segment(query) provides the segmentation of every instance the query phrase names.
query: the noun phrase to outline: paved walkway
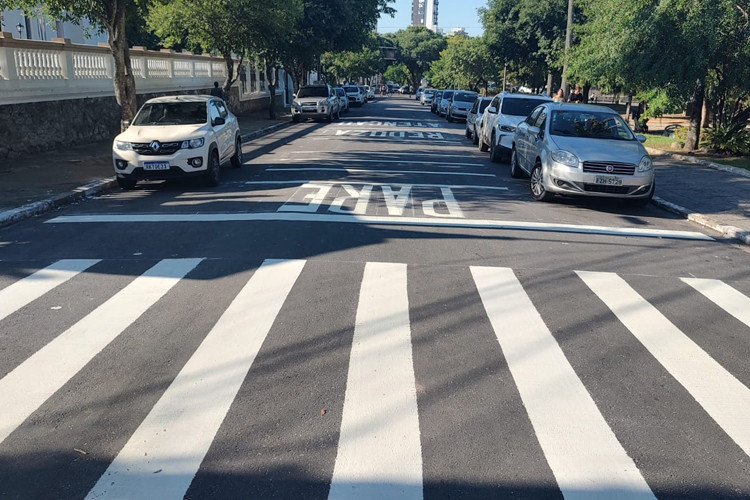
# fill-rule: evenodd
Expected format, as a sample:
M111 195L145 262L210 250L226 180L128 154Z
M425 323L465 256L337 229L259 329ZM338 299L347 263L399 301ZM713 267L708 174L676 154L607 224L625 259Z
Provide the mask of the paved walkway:
M97 193L115 186L111 163L111 140L62 151L43 153L19 160L0 161L0 226L5 225ZM721 233L726 237L750 244L750 171L697 161L693 158L650 150L656 165L657 187L654 203L664 208ZM286 125L290 120L288 115L280 115L276 121L268 120L266 111L239 117L244 142Z

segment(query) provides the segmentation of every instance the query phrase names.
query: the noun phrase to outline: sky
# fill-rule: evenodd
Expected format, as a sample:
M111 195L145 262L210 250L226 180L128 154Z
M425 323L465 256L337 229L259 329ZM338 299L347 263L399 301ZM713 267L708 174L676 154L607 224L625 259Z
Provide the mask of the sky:
M477 9L486 5L487 0L438 0L438 27L446 32L455 27L463 27L469 36L480 36L483 30ZM394 32L405 28L411 24L411 14L412 0L395 0L391 5L397 11L394 17L384 16L379 20L377 29L379 33L385 33Z

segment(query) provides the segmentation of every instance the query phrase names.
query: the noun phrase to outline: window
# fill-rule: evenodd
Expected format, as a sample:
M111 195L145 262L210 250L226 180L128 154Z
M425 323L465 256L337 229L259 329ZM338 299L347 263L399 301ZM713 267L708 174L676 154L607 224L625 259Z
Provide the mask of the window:
M211 123L213 124L217 118L221 117L221 114L217 104L218 101L212 101L210 105L210 115Z
M225 119L227 118L228 114L227 110L223 102L217 101L215 101L221 117Z
M319 86L321 87L303 87L299 89L297 97L299 98L322 97L324 98L329 96L327 87Z
M134 120L132 125L170 125L199 124L206 123L207 118L205 102L173 102L171 103L156 103L145 105L140 111Z
M550 101L546 100L527 98L514 98L510 97L503 100L501 112L506 115L515 116L527 116L536 106Z
M545 108L541 108L542 110L535 122L534 125L539 128L543 130L547 116L547 112L543 109Z
M544 107L540 106L532 111L532 112L527 118L525 121L528 125L533 126L536 121L537 118L541 112L543 108Z

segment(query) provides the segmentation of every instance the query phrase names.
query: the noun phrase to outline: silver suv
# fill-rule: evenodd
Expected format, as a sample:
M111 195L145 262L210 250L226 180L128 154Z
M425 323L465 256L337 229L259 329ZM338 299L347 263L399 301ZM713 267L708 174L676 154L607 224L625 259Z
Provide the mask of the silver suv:
M519 123L521 123L536 106L553 101L549 97L531 94L513 93L504 92L495 96L483 115L478 130L478 146L481 152L490 149L490 157L492 162L499 162L510 156L514 134Z
M292 120L296 123L308 118L319 119L323 119L329 122L340 117L340 108L338 96L328 84L321 85L310 85L300 87L292 103Z
M235 169L243 164L240 131L236 117L228 110L223 100L213 96L182 95L155 98L146 102L137 114L129 128L115 138L112 152L114 170L119 187L133 190L138 180L153 179L165 179L189 176L202 176L208 186L219 185L220 168L222 163L229 161Z

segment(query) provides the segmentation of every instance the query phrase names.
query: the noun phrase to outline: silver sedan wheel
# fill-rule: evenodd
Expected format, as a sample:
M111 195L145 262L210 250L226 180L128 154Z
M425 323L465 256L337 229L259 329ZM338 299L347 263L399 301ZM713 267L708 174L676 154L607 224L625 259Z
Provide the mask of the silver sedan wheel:
M548 201L555 195L545 190L543 182L542 164L537 163L531 171L530 180L530 189L533 199L540 201Z

